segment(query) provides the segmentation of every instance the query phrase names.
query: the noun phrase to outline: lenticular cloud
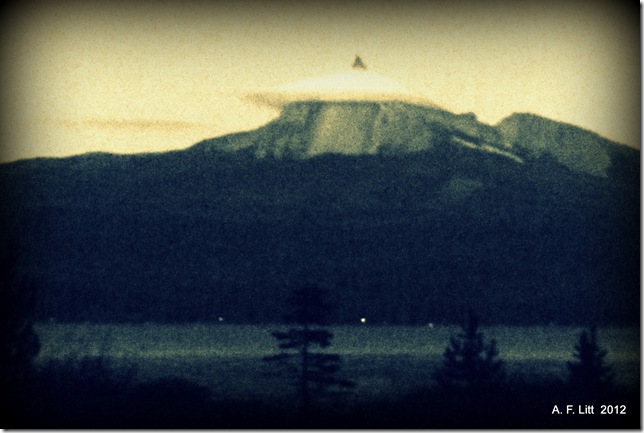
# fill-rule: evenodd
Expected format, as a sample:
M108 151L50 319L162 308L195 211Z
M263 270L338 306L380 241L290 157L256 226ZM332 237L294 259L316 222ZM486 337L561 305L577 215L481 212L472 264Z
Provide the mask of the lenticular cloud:
M397 101L420 105L438 107L433 101L421 94L413 92L397 81L374 72L367 70L360 57L356 57L351 70L332 75L312 78L292 83L288 83L269 90L249 93L246 98L256 103L280 108L292 102L305 101L363 101L367 102L390 101Z

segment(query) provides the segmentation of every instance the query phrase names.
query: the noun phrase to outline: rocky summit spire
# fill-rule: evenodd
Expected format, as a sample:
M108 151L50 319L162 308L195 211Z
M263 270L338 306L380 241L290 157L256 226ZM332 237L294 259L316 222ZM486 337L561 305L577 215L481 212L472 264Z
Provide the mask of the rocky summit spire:
M367 68L366 66L360 57L361 56L356 55L353 63L352 68L358 70L366 70Z

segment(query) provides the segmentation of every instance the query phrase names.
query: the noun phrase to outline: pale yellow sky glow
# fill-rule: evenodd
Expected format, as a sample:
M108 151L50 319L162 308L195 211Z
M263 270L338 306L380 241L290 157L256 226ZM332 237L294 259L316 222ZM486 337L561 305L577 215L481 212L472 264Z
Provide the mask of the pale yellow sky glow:
M5 104L0 120L3 135L1 161L40 156L60 156L96 151L127 153L185 148L204 138L256 127L276 116L276 111L251 104L241 98L244 93L273 88L291 82L348 71L357 52L371 70L455 112L474 112L481 121L493 124L514 112L530 112L585 127L615 141L640 147L640 62L639 5L625 6L622 2L540 1L495 1L469 2L320 2L122 2L54 1L44 4L25 2L2 15L1 93Z

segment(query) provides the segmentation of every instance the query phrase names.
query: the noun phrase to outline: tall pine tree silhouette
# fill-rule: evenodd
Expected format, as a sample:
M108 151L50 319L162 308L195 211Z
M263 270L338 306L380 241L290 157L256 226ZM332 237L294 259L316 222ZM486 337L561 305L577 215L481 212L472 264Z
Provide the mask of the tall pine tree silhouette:
M331 392L353 388L356 384L349 380L336 377L341 368L341 358L338 354L319 353L315 348L324 349L330 347L333 334L323 327L327 325L327 317L331 307L326 301L326 292L320 288L308 286L294 291L288 301L290 313L285 316L286 321L295 325L286 332L278 331L272 332L273 337L277 340L281 353L276 355L265 357L264 361L284 363L288 371L293 373L294 384L297 388L301 411L305 412L310 409L314 398L318 398Z

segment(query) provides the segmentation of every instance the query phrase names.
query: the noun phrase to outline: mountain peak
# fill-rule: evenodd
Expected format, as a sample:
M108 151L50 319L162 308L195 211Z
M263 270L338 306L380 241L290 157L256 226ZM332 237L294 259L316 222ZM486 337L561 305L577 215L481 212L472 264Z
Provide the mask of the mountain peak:
M306 158L322 154L367 155L379 154L398 155L424 151L458 149L468 152L491 154L521 163L522 159L508 150L500 147L501 137L493 127L479 122L470 114L457 115L445 110L392 101L371 102L367 101L308 101L292 103L286 106L279 118L259 129L244 134L209 140L197 144L196 147L227 152L245 150L260 158L268 156L279 158L285 157Z
M367 69L366 65L360 56L356 55L351 69L334 74L309 78L295 82L283 84L271 89L250 92L245 95L245 99L260 105L265 105L281 109L291 103L312 101L329 102L347 101L358 102L378 102L397 101L432 107L439 106L420 92L412 91L396 80Z
M365 64L361 58L359 57L361 56L356 55L352 66L353 69L362 70L366 70L367 68Z
M441 108L423 106L397 101L371 101L348 100L344 101L305 101L293 102L283 107L281 117L254 131L206 140L196 144L194 148L222 152L233 152L242 150L259 158L272 157L308 158L323 154L364 155L382 154L399 155L423 151L431 151L489 154L518 163L550 159L572 171L598 177L623 176L618 173L624 159L633 159L624 155L637 152L613 142L585 129L528 113L515 113L493 126L478 121L473 113L455 114Z

